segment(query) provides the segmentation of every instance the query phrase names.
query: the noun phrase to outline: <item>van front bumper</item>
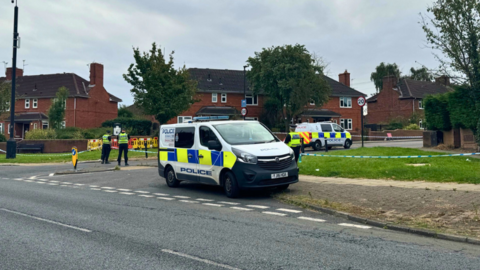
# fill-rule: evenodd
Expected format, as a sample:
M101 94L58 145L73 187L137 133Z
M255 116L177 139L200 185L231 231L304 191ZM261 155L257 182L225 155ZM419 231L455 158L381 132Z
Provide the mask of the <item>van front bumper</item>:
M242 163L237 161L232 169L238 183L239 188L243 189L258 188L264 188L275 187L284 185L297 183L299 180L299 169L294 159L291 164L288 168L280 170L270 170L262 168L256 164L250 164ZM272 179L272 174L280 173L284 173L286 172L288 173L288 177L275 179Z

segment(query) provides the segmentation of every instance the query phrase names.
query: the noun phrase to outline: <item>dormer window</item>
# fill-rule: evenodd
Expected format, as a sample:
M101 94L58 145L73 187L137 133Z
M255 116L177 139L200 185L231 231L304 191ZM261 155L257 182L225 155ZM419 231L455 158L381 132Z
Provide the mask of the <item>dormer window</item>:
M209 73L208 76L207 81L210 82L212 81L211 76Z
M223 85L222 80L222 78L220 78L219 81L219 85Z

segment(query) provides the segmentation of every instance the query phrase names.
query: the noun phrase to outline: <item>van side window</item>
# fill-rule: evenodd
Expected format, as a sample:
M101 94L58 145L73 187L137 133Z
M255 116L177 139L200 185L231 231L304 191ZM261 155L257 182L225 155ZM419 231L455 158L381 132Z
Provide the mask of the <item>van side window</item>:
M333 124L334 130L336 132L344 132L344 129L338 125L337 124Z
M194 144L195 127L181 127L175 129L175 147L178 148L191 148Z
M321 124L322 132L332 132L333 130L330 124Z
M219 142L218 138L217 137L213 131L208 127L204 126L201 126L199 130L200 140L200 144L203 146L208 148L208 141L215 141Z

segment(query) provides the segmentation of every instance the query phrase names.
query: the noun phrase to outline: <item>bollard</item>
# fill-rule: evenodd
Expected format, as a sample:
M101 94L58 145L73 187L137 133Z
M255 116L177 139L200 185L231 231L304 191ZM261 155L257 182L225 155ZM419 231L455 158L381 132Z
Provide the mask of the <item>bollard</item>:
M325 138L325 152L328 152L328 140L329 139Z
M145 139L144 143L145 149L145 156L147 160L148 158L148 154L147 150L148 150L147 146L147 142Z

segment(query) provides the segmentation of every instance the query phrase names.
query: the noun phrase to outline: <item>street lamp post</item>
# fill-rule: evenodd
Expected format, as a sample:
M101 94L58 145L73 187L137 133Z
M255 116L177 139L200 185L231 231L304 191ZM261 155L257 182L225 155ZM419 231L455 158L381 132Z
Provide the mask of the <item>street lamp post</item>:
M246 69L248 66L249 65L245 65L244 68L244 99L246 102ZM244 121L246 118L246 116L244 116Z
M12 0L12 4L15 2L14 15L14 23L13 46L13 52L12 75L12 83L11 98L10 107L11 105L10 113L11 111L10 120L10 129L9 127L10 134L10 138L7 142L7 150L6 159L16 159L16 142L14 137L15 125L15 118L14 120L15 112L15 99L16 77L16 67L17 55L18 35L19 37L18 30L18 7L16 2Z

